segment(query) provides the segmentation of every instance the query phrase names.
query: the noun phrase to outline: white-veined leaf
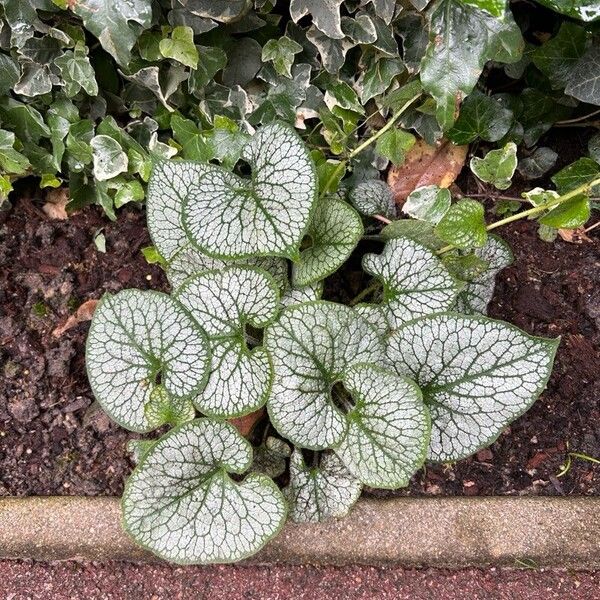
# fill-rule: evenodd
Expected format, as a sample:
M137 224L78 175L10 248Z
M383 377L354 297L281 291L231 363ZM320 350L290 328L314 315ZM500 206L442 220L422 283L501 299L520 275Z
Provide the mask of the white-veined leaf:
M143 458L127 482L122 501L125 528L138 543L164 559L180 564L233 562L254 554L282 528L286 517L286 506L283 496L271 479L263 475L252 474L240 482L234 481L228 473L242 474L252 462L252 447L230 424L200 418L172 430L160 439Z
M379 215L389 219L396 218L396 207L391 188L383 180L371 180L360 183L350 191L349 199L359 212L367 216L372 216Z
M395 329L403 323L424 315L447 310L453 305L460 288L458 283L450 274L441 261L433 252L421 245L407 238L400 238L387 241L380 255L368 254L363 257L363 269L384 283L384 296L382 305L360 305L360 311L368 320L381 326L386 323L390 329Z
M495 278L499 271L510 265L513 261L513 254L507 243L498 236L490 235L485 246L474 250L474 254L488 263L486 270L474 279L468 282L458 295L456 308L458 312L469 314L486 313L488 305L493 295L495 284Z
M250 267L232 267L222 271L206 271L190 278L176 292L175 297L192 316L205 330L210 338L212 359L211 372L206 386L194 399L197 408L205 414L217 417L228 417L239 416L255 411L265 403L269 394L273 377L271 360L267 351L261 345L249 350L245 337L245 326L249 324L256 328L262 328L271 323L279 311L279 291L276 283L266 272Z
M297 446L315 449L323 449L339 444L346 432L348 424L346 416L332 401L332 386L343 379L343 375L351 365L366 362L380 364L384 359L383 343L377 332L357 312L346 306L324 301L319 301L291 307L285 310L277 321L266 330L263 343L271 354L275 373L271 395L268 402L268 408L272 423L281 434Z
M256 449L255 447L254 458L251 469L254 472L261 473L272 478L280 477L287 469L286 460L291 454L291 448L287 443L279 438L270 436Z
M317 190L316 170L308 152L302 141L292 128L280 123L273 123L259 129L242 151L242 158L252 167L252 179L244 179L219 167L209 165L204 175L190 187L188 194L183 197L183 223L190 239L198 248L207 254L223 258L240 258L252 255L277 255L297 259L299 246L309 221Z
M423 403L421 391L412 380L402 377L376 366L363 364L355 366L346 372L343 382L346 389L351 395L356 404L348 414L349 426L347 435L335 451L352 474L358 478L363 484L379 488L396 488L406 486L417 469L421 467L425 459L429 442L430 424L428 411Z
M360 240L363 234L363 228L361 219L354 209L344 201L334 198L327 198L320 201L315 210L306 233L311 242L311 246L301 251L299 260L293 266L292 280L295 287L302 287L323 279L334 272L345 262Z
M437 461L454 461L468 456L493 442L507 425L527 410L543 391L550 375L558 341L530 336L512 325L482 317L442 314L425 317L406 324L391 336L388 347L388 359L398 374L414 378L422 390L424 400L430 411L432 428L428 458Z
M86 361L88 376L95 397L111 418L124 427L133 431L146 432L157 426L149 421L145 408L159 382L171 396L180 400L198 393L205 383L210 363L209 343L204 331L174 299L161 292L133 290L124 290L115 295L105 295L95 310L87 340Z
M299 304L315 301L321 299L324 286L322 280L306 286L300 287L289 287L283 294L280 301L283 308Z
M319 466L314 468L307 467L305 463L300 450L295 449L290 460L290 483L283 491L289 505L289 517L295 522L321 522L333 518L340 518L348 514L351 508L359 498L362 488L360 481L353 476L335 454L331 453L323 454Z
M221 270L233 266L250 266L260 268L268 272L282 290L288 286L287 263L285 259L278 257L250 257L238 260L226 260L207 256L189 244L188 244L176 253L167 265L166 274L173 289L180 287L188 277L209 270Z

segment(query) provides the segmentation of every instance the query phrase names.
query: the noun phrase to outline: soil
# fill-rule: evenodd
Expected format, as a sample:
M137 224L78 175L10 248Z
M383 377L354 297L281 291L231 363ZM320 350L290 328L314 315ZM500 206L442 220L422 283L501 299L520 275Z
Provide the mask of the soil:
M368 566L334 567L295 566L248 567L236 566L195 567L173 567L165 565L138 565L123 563L35 563L22 561L0 562L0 597L9 600L70 600L76 598L91 600L180 600L193 597L199 600L277 600L292 598L299 600L336 600L343 596L346 600L430 600L435 598L447 600L517 600L525 598L532 600L591 600L599 597L600 577L598 573L534 570L490 569L486 570L468 569L458 571L430 569L377 568Z
M119 495L132 464L126 451L126 441L135 436L113 424L92 399L84 368L84 343L89 323L84 322L57 337L51 332L66 321L84 301L128 287L166 289L166 280L158 267L147 264L140 250L149 243L143 210L136 208L122 210L117 223L108 222L94 206L65 220L51 220L40 210L41 200L24 196L14 202L12 209L0 214L0 495ZM562 337L554 372L545 393L529 412L513 423L490 448L454 465L428 465L416 475L408 488L396 493L413 495L578 494L596 495L600 493L600 472L594 462L576 457L565 475L557 477L569 451L600 458L600 228L589 233L592 241L581 244L541 242L533 222L520 222L501 231L514 250L515 263L500 274L489 314L512 322L532 334ZM101 228L106 238L106 253L99 252L93 238Z

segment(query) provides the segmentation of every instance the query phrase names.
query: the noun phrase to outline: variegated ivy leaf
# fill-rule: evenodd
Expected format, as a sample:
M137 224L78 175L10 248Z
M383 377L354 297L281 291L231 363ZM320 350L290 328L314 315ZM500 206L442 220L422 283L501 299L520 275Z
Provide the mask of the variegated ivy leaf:
M166 560L182 564L200 563L204 564L237 561L253 554L278 533L285 521L286 507L283 496L271 479L263 475L253 474L238 482L232 479L228 473L242 474L252 463L252 447L230 424L203 419L198 419L171 430L152 447L133 472L126 485L122 501L125 528L138 543Z
M485 271L467 283L458 295L456 308L458 312L469 314L486 313L488 305L493 295L495 284L495 278L499 271L510 265L513 261L513 254L507 243L498 236L490 235L485 246L475 249L474 254L488 264Z
M379 305L361 305L361 312L372 322L386 323L390 329L395 329L404 323L421 316L447 310L453 305L460 288L458 282L452 277L439 258L429 249L407 238L388 240L381 255L368 254L363 257L363 269L367 272L383 282L384 288L383 304Z
M445 188L441 188L435 185L430 185L417 188L412 193L411 191L402 208L402 212L414 218L436 225L443 217L447 213L451 206L451 196L449 190Z
M340 6L344 0L291 0L290 5L290 13L292 20L296 23L306 15L311 14L314 25L329 38L340 39L344 38L344 34L341 28L341 23Z
M324 301L319 301L291 307L285 310L277 321L266 330L263 343L272 356L275 375L268 408L272 423L282 435L298 446L314 449L324 449L340 443L346 433L348 424L346 415L334 404L332 397L332 386L343 379L345 372L354 364L368 362L379 364L384 360L383 342L375 329L353 310L346 306Z
M260 268L268 272L277 283L281 290L288 286L287 265L285 259L277 257L250 257L238 260L226 260L207 256L189 244L178 251L169 262L166 269L166 274L171 286L175 289L179 288L188 277L209 270L221 270L233 266L250 266Z
M360 240L364 231L361 219L354 209L344 201L332 197L320 200L312 217L306 233L310 240L310 246L301 251L300 258L293 266L292 279L294 286L302 287L323 279L334 272L345 262Z
M349 199L359 212L367 216L372 216L379 215L389 219L396 218L396 207L391 189L383 180L370 180L358 184L349 194Z
M424 401L430 410L432 429L428 458L437 461L454 461L468 456L493 442L507 425L527 410L543 391L550 375L558 341L530 336L512 325L482 317L443 314L425 317L406 324L391 336L388 347L388 359L398 374L414 378L422 390Z
M359 498L362 488L360 481L353 476L335 454L331 453L323 454L319 466L312 468L307 467L300 450L295 449L290 460L290 483L283 491L284 495L288 501L290 511L289 516L295 522L321 522L333 518L339 518L344 517Z
M412 380L399 376L373 365L357 365L347 372L344 379L344 385L355 401L355 407L348 413L349 425L348 433L341 444L335 451L352 474L358 478L363 484L379 488L396 488L406 486L417 469L421 467L425 459L429 442L430 424L428 411L423 403L421 391Z
M177 403L199 392L205 383L210 364L209 343L203 330L173 298L161 292L133 290L124 290L115 295L105 295L95 310L87 340L86 359L88 375L93 393L100 404L113 420L129 430L147 432L156 427L156 419L149 420L145 407L154 399L153 394L159 383Z
M190 239L198 248L207 254L223 258L240 258L253 255L277 255L297 259L299 246L307 226L317 190L316 170L306 147L292 128L281 123L273 123L259 129L242 151L242 158L252 167L252 179L246 179L216 166L209 165L205 174L191 185L187 194L179 199L183 201L183 223Z
M221 271L208 271L191 277L176 292L175 297L191 315L206 331L211 341L212 358L211 371L206 387L193 399L200 412L217 417L227 417L240 416L256 410L266 402L270 392L273 375L269 353L261 346L248 350L245 337L245 326L249 324L256 328L263 328L275 318L279 309L279 291L276 283L266 272L251 267L234 267Z
M323 292L323 281L319 281L303 287L289 287L283 294L280 300L282 307L287 307L308 302L320 300Z

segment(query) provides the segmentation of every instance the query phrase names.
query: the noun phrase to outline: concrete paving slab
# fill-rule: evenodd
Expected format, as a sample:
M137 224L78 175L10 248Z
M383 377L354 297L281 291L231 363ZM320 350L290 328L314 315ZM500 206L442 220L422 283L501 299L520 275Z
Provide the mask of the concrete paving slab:
M320 564L343 565L351 564L425 566L451 568L471 566L525 566L591 569L600 567L600 498L561 498L484 497L480 498L404 498L385 500L362 499L347 518L322 524L288 524L281 535L246 564ZM52 497L0 499L0 558L9 559L63 560L70 559L152 561L153 557L136 546L121 529L119 500L114 498Z

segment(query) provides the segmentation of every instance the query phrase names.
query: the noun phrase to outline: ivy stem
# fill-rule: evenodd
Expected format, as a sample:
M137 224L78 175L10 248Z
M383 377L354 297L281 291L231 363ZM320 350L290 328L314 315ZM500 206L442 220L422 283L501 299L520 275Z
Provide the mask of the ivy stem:
M417 94L408 101L388 120L384 126L350 152L344 160L340 161L328 179L320 195L322 197L329 192L332 185L340 175L344 172L349 161L379 139L385 133L392 128L401 116L417 99L421 97L421 93Z
M491 231L506 224L528 217L536 215L550 209L556 208L561 204L589 190L596 185L600 184L600 176L590 182L584 184L552 200L545 203L520 212L516 213L505 218L490 224L486 228L487 231ZM449 245L440 249L436 254L440 255L456 248L456 245Z

